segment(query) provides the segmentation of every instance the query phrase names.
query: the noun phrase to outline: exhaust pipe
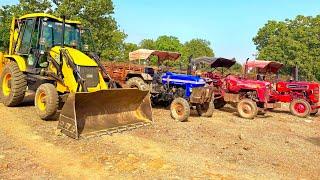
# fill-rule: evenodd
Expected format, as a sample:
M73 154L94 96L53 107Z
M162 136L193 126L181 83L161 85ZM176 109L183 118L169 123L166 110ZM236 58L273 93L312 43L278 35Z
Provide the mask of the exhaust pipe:
M192 73L192 61L193 55L190 55L188 59L188 64L187 75L191 75Z

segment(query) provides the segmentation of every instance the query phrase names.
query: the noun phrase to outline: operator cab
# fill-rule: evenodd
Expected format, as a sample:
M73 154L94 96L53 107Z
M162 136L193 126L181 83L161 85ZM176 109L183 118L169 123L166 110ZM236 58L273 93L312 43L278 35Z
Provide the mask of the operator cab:
M63 20L50 15L39 13L37 13L33 15L27 15L15 20L15 26L14 41L12 49L14 50L13 54L17 54L26 58L27 60L27 72L34 74L39 74L42 68L48 68L48 56L49 51L59 54L60 52L51 51L53 47L58 46L62 46L62 39L64 39L63 45L69 47L83 51L89 51L90 47L93 48L93 45L89 46L88 44L92 44L92 37L85 34L89 32L82 30L80 22L76 21L65 20L64 38L62 38L63 29ZM54 60L60 65L60 59L58 58Z

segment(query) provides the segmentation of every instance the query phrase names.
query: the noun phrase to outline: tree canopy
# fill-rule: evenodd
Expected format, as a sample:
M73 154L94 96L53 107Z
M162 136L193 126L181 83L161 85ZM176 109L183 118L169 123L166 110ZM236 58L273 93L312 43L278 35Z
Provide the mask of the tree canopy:
M9 30L11 22L13 16L18 17L30 13L45 12L60 17L64 15L67 19L78 20L82 22L83 26L91 30L97 51L101 52L101 55L104 60L115 60L124 61L128 60L128 53L140 48L161 50L170 51L174 51L182 53L181 61L184 66L188 63L187 59L192 53L194 58L202 56L215 56L210 46L210 42L206 40L196 38L183 43L175 36L165 35L160 36L155 39L144 39L138 44L124 42L127 35L119 29L118 25L114 17L114 8L112 0L97 0L93 1L81 0L19 0L19 3L15 5L8 5L0 7L0 15L1 19L0 28L0 50L6 50L9 45Z
M193 55L194 59L195 58L203 56L207 56L212 57L214 56L214 52L213 51L210 47L210 42L206 40L200 39L192 39L192 40L185 42L182 49L182 59L187 60L190 55Z
M182 54L181 61L183 66L187 65L188 61L188 57L193 54L193 58L195 58L203 56L214 56L214 52L210 46L212 44L208 41L203 39L198 39L196 38L186 42L183 45L177 37L171 36L161 35L163 36L159 36L156 40L148 39L143 39L139 44L138 48L153 49L168 51L172 51L179 52Z
M284 72L290 75L290 66L298 66L300 74L302 77L302 79L315 80L315 79L320 80L320 16L313 17L309 16L303 16L299 15L294 20L287 19L284 21L269 21L261 28L259 30L257 34L253 39L254 42L259 53L258 58L266 60L273 60L281 62L285 64Z
M70 0L20 0L17 5L3 6L0 9L0 14L3 18L3 22L0 27L0 48L3 50L8 47L9 35L9 29L12 17L13 16L19 16L30 13L45 12L58 16L65 15L69 19L73 19L80 20L85 27L89 28L91 29L97 50L101 52L102 57L106 59L121 59L122 53L122 49L124 49L124 44L123 42L126 37L126 34L118 29L117 23L112 15L114 14L114 8L111 0L98 0L94 1L80 0L68 1Z

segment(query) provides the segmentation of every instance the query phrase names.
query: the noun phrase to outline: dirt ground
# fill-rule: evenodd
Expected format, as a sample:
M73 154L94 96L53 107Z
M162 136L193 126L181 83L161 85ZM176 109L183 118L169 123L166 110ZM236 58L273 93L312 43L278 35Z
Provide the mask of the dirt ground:
M292 116L285 110L267 113L266 116L260 116L254 120L239 119L233 108L228 106L220 110L216 110L212 118L203 118L197 117L195 111L188 122L176 122L171 119L168 110L162 109L153 109L155 125L109 136L105 136L79 140L74 140L58 133L56 129L57 121L43 121L39 119L31 102L25 102L21 107L9 108L0 105L0 179L20 179L24 178L43 179L69 178L94 179L110 178L123 179L187 179L297 179L320 179L320 115L312 118L302 119Z

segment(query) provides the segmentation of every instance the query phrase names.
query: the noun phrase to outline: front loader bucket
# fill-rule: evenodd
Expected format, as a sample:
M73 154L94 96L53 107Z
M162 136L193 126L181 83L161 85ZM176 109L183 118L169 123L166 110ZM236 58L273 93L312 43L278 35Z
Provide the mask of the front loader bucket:
M141 126L150 125L152 121L152 111L149 92L136 89L113 89L109 90L104 90L93 92L70 93L62 109L59 120L58 128L61 129L61 132L73 138L78 139L80 135L86 137L101 134L110 134L136 128Z

